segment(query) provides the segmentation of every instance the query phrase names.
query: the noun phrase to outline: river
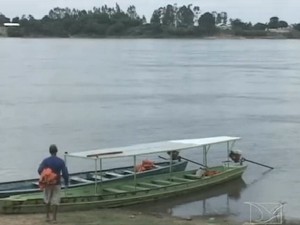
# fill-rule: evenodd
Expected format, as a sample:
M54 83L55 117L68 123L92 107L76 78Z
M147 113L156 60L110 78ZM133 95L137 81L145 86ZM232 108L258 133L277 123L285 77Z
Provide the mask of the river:
M41 160L48 155L48 146L54 142L58 147L60 156L66 151L72 152L107 147L123 146L133 144L174 139L197 138L228 135L243 137L237 147L242 150L245 157L275 167L272 171L250 163L242 182L209 191L219 193L197 198L182 198L163 209L175 216L198 216L208 212L214 215L229 214L234 217L244 219L249 217L249 206L244 202L286 202L283 213L287 217L299 217L300 201L300 184L298 167L300 160L299 140L300 136L300 40L202 40L110 39L24 39L0 38L0 121L0 182L28 178L37 177L36 170ZM88 166L74 162L70 170L80 170ZM211 158L220 158L220 152L210 152ZM208 207L203 208L204 202L208 202ZM194 154L185 156L194 158Z

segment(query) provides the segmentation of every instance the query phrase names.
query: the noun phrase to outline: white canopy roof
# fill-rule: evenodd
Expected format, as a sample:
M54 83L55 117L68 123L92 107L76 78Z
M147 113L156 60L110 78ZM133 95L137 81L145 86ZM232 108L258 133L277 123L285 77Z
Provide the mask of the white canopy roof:
M160 142L147 143L143 144L139 144L123 147L100 149L86 151L66 154L67 156L87 158L96 159L123 157L133 156L165 152L172 151L180 151L192 148L197 147L215 144L238 140L241 139L238 137L221 136L217 137L194 139L172 140Z

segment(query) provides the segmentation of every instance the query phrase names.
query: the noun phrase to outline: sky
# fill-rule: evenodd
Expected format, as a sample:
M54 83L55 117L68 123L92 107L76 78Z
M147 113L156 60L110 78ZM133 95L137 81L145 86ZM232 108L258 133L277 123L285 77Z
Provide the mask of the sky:
M114 7L116 2L119 4L122 10L126 11L129 5L135 5L137 12L140 16L145 15L148 23L154 10L166 5L176 3L179 7L183 5L193 4L193 6L200 6L201 13L214 11L221 12L227 12L229 18L235 19L238 18L245 22L250 22L254 23L258 22L267 23L271 17L276 16L290 24L296 23L300 23L300 0L114 0L116 1L108 0L0 0L0 13L4 14L7 17L12 18L16 16L28 15L31 14L37 19L41 18L49 12L51 8L59 7L63 8L65 7L88 10L93 8L94 6L99 7L106 4L110 7Z

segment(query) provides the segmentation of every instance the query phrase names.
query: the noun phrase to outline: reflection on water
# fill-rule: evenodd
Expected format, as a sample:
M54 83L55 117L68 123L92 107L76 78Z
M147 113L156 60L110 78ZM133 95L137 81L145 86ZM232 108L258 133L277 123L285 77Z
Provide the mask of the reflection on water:
M159 200L153 204L149 204L145 207L146 206L141 207L140 205L131 207L134 209L149 211L154 213L158 213L169 214L173 216L187 218L191 217L204 216L210 216L235 215L239 214L236 202L241 197L241 193L247 186L243 179L240 178L224 184L211 187L209 189L201 190L187 194L175 197L165 200Z

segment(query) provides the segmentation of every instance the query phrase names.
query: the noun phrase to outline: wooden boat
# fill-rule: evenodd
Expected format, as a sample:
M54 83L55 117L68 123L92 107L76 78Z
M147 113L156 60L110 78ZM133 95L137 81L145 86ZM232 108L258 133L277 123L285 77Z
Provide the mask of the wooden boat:
M75 157L90 158L94 160L96 166L99 162L101 167L102 161L108 158L133 156L136 163L136 156L152 153L157 153L177 151L182 152L190 149L200 148L203 152L203 171L202 175L198 175L198 169L176 172L172 171L172 164L170 164L169 173L159 174L138 178L135 173L132 180L117 180L114 182L106 182L95 183L94 187L90 185L81 187L73 188L65 192L61 200L60 210L70 211L105 207L117 207L161 199L201 190L236 179L241 177L247 166L239 163L230 163L228 157L229 153L232 149L235 142L241 138L235 137L222 136L220 137L193 139L177 140L137 145L129 147L100 150L96 150L92 152L82 152L69 154L69 156ZM0 199L0 213L17 213L40 212L44 212L43 195L40 193L28 194L17 195L6 198ZM227 149L227 161L221 165L215 166L208 166L207 161L207 155L212 146L219 146L222 143Z
M95 171L90 171L75 173L70 174L70 183L68 187L69 189L71 188L83 186L94 185L95 181L99 182L99 177L102 176L102 182L112 182L116 180L123 180L132 178L134 175L134 166L128 167L123 167L108 169L100 171L96 171L97 176L97 180L95 176ZM21 180L17 181L7 182L0 183L0 198L8 197L12 195L22 194L27 193L41 192L39 186L38 179L28 179L26 180ZM170 163L169 161L155 162L152 169L136 173L136 176L139 177L168 172ZM172 168L177 171L185 170L188 162L186 161L173 161ZM63 185L62 188L66 188Z

